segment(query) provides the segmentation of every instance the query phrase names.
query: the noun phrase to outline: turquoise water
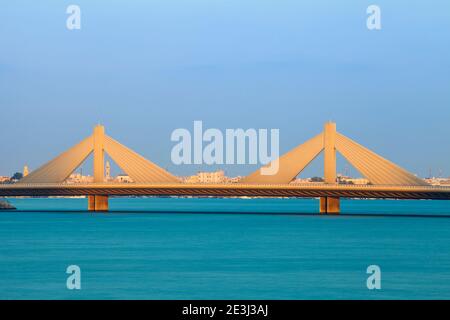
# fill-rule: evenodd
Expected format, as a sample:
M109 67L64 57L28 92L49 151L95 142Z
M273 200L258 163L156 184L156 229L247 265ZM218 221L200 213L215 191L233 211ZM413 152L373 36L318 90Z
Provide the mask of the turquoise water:
M110 199L111 214L94 214L86 212L87 199L8 199L20 211L0 213L0 299L290 299L450 299L450 201L342 200L342 216L317 216L318 199L172 199L168 198L126 199ZM66 289L66 267L77 264L81 269L82 291L70 291ZM382 291L369 291L366 286L368 265L380 265L382 273Z

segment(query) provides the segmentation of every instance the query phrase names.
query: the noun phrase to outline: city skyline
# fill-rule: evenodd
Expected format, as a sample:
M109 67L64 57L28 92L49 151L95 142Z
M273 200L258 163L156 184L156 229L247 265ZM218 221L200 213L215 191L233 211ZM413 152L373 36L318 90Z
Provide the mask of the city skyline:
M83 17L81 30L68 31L65 25L67 6L25 1L25 7L5 4L0 16L3 45L0 54L0 92L3 122L0 130L2 155L0 174L19 172L26 163L32 171L89 132L95 123L105 124L113 135L159 165L178 175L187 175L206 168L192 165L175 166L170 161L170 133L178 128L191 128L194 120L202 120L210 128L280 128L280 152L284 153L318 132L317 128L328 120L336 121L340 129L375 151L421 177L428 177L430 169L445 176L450 175L450 151L448 147L450 106L450 46L445 39L450 26L450 11L437 9L449 7L445 1L439 1L433 6L417 3L379 1L383 14L383 29L369 32L366 27L366 1L355 1L350 5L320 1L310 4L289 1L276 6L264 1L193 2L188 4L176 0L176 5L163 2L124 4L78 1ZM257 166L219 166L232 175L250 174ZM321 175L321 159L317 159L305 176ZM343 171L344 162L340 158L337 169Z

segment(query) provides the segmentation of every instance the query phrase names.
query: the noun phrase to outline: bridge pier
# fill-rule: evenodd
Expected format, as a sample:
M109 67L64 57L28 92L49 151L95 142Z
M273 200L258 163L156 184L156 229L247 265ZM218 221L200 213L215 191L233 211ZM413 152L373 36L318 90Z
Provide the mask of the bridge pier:
M93 138L94 136L93 156L94 154L94 166L93 170L94 176L94 183L104 183L104 163L105 153L104 149L105 139L105 130L103 126L97 125L94 129ZM96 212L106 212L109 208L107 195L89 195L88 198L88 210Z
M320 200L320 213L323 214L333 214L335 215L340 213L340 198L338 197L321 197Z
M109 209L108 196L98 195L91 195L89 196L88 197L88 209L89 211L98 212L107 212Z
M332 122L325 123L324 132L324 176L325 184L336 184L336 124ZM340 214L340 197L320 197L320 213L325 214Z

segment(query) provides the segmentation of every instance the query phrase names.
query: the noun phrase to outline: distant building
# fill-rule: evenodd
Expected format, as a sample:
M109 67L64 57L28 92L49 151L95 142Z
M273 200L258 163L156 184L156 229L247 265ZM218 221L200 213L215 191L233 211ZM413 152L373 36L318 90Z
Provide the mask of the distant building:
M122 183L132 183L133 181L128 175L124 174L119 174L114 180L115 182Z
M0 176L0 184L10 183L11 181L10 177L4 176Z
M23 177L24 177L28 176L29 172L28 166L26 164L23 169Z
M434 177L432 178L428 178L424 179L424 181L431 185L436 186L450 186L450 178L438 178Z
M69 184L84 183L93 183L94 179L92 176L85 176L80 173L73 173L67 178L65 182Z
M193 184L198 183L199 183L199 177L198 175L194 175L192 176L191 176L184 178L184 182Z
M225 178L225 175L223 170L219 170L221 171L211 172L198 172L200 183L220 183L224 182Z
M227 181L228 179L225 175L224 171L222 170L218 170L220 171L210 172L198 172L197 175L191 176L185 179L186 184L187 183L223 183Z
M346 182L350 184L359 185L366 185L370 184L370 181L368 179L364 178L350 178L352 179L347 179Z
M243 177L241 176L237 176L235 177L226 177L226 178L225 182L230 183L237 183L241 181Z
M343 184L363 185L367 185L371 183L370 182L368 179L364 178L353 178L351 177L338 174L337 179L338 183Z

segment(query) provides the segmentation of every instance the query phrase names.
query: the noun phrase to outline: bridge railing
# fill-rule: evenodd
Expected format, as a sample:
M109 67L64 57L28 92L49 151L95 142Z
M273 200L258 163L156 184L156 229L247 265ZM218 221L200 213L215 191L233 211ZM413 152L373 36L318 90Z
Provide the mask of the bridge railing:
M131 188L140 187L164 187L177 188L175 187L187 188L191 187L194 188L201 187L218 188L222 187L229 188L271 188L291 188L295 189L300 188L314 188L365 189L378 189L383 188L390 189L399 188L411 190L421 190L425 189L432 190L450 190L450 186L432 186L434 185L424 186L396 185L371 185L355 184L351 185L347 184L327 184L318 182L316 183L301 183L279 184L255 183L256 184L230 183L156 183L150 183L146 184L140 183L126 183L109 182L105 183L75 183L71 184L63 183L39 183L35 184L27 183L21 183L0 185L0 188L14 189L19 188L55 188L102 187L127 187Z

